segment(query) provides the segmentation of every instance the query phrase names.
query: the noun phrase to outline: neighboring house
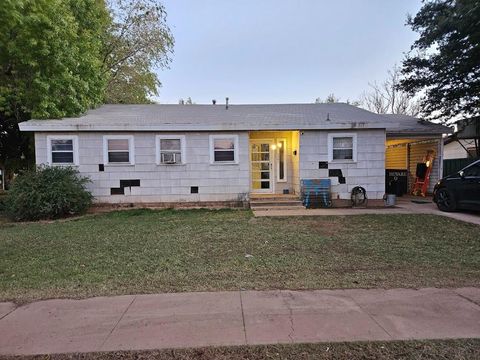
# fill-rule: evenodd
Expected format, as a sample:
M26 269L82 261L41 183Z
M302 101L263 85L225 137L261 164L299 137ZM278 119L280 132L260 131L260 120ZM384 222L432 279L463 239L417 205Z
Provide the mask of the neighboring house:
M463 119L456 122L455 123L456 132L444 139L444 159L459 159L471 157L472 158L476 158L480 156L479 152L480 142L480 117L473 117L475 118Z
M348 200L353 186L364 186L370 199L382 199L385 192L385 168L408 169L414 176L416 163L421 161L427 150L434 150L436 154L430 188L441 175L442 134L450 132L449 128L405 116L379 115L344 103L326 104L232 105L227 107L220 105L106 105L88 112L83 116L58 120L31 120L20 124L21 131L35 131L36 164L71 165L92 179L90 187L97 203L131 203L226 202L247 201L252 193L271 194L299 194L302 179L330 178L332 182L332 196L334 200Z
M476 157L476 153L475 140L473 139L457 139L452 135L444 138L444 160L455 159L461 159L471 157Z

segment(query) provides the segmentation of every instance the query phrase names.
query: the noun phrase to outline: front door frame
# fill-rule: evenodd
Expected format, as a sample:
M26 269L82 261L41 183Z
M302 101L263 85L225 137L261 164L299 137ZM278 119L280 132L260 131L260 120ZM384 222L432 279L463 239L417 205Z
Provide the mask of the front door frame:
M254 194L275 194L275 182L276 178L275 167L275 154L272 146L275 142L273 138L267 139L250 139L249 144L249 156L250 178L250 192ZM269 144L269 169L270 173L269 175L270 189L253 189L253 180L252 173L253 175L252 166L252 148L251 150L253 144Z

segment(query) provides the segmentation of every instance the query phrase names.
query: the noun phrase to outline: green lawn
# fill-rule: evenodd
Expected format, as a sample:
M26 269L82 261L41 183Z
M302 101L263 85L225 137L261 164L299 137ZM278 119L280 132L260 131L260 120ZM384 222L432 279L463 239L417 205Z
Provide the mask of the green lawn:
M480 339L466 339L462 340L439 340L415 341L332 343L252 346L218 347L191 349L154 350L142 351L126 351L78 354L61 354L15 357L10 359L39 360L65 360L80 359L85 360L96 359L100 360L123 359L128 360L132 359L185 360L258 360L262 359L277 360L281 359L304 360L353 360L357 359L368 360L380 359L385 360L408 360L412 359L421 360L471 360L480 358Z
M22 302L51 297L85 297L89 296L136 293L249 289L294 289L392 287L454 287L480 285L480 227L451 219L429 215L364 215L341 217L254 218L249 211L235 210L210 211L206 210L132 210L87 216L74 220L46 223L0 224L0 300L12 300ZM254 255L247 259L246 254Z

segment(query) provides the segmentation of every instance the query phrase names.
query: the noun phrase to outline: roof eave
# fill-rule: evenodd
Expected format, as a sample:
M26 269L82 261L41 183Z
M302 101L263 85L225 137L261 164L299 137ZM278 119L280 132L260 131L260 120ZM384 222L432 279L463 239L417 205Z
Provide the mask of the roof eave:
M137 125L133 126L119 125L89 125L43 124L23 122L19 124L20 130L24 132L108 132L106 131L117 132L173 132L184 131L182 132L201 131L273 131L310 130L344 130L348 129L352 130L373 129L385 129L385 125L379 124L350 124L346 123L342 124L332 124L329 126L317 126L319 124L291 126L287 126L282 124L263 126L205 126L188 124L182 125L178 124L166 125L149 125L143 126Z
M387 129L386 136L389 137L442 137L444 133L442 132L424 132L404 131L388 131Z

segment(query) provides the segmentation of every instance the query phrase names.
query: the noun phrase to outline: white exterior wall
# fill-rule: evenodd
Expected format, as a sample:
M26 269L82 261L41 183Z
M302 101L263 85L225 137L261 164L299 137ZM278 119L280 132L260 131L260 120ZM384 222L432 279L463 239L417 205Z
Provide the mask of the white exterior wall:
M339 184L337 177L331 177L332 183L332 199L350 199L351 195L351 190L356 186L363 186L367 191L367 195L369 199L382 199L385 192L385 147L386 137L385 130L354 130L334 131L304 131L300 132L300 179L313 179L328 178L329 173L328 169L319 169L319 161L328 161L328 134L337 132L344 133L353 133L357 134L357 162L347 161L340 162L334 161L328 164L329 169L340 169L346 180L346 184Z
M462 139L459 141L463 144L464 148L458 141L453 141L445 145L444 146L444 158L445 160L450 159L468 158L468 154L465 150L465 148L475 148L475 145L474 140L466 139Z
M84 175L89 177L92 181L89 188L98 203L186 202L209 201L229 201L244 200L249 194L249 157L248 153L249 143L248 132L227 133L238 135L238 164L210 164L209 135L221 134L217 132L197 132L175 133L179 135L185 135L186 151L185 158L187 163L180 165L156 165L156 158L155 135L173 134L148 132L126 133L122 135L134 135L135 157L135 165L104 165L105 171L99 171L99 164L104 164L103 153L103 135L117 135L121 133L76 132L78 133L35 133L36 164L47 164L47 135L78 135L79 159L78 170ZM140 187L125 188L125 195L110 195L110 189L120 187L120 180L140 179ZM199 186L199 194L190 194L190 186Z

